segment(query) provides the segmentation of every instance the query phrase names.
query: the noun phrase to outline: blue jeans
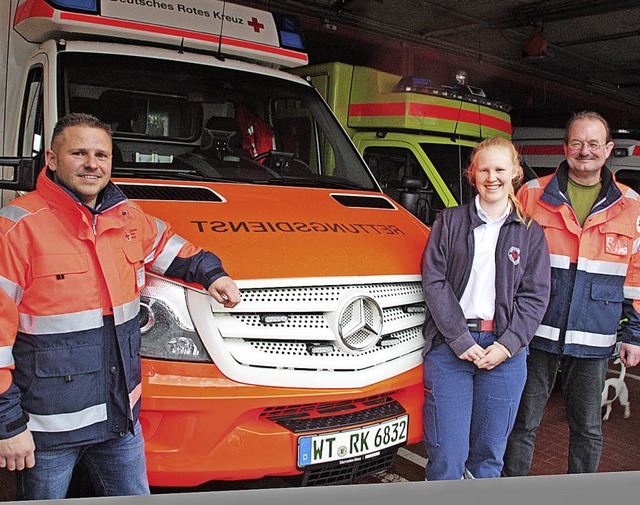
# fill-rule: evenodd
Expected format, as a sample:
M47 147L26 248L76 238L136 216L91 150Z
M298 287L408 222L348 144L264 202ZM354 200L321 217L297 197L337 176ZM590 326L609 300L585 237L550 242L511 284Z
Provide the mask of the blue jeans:
M528 377L513 430L509 439L505 455L504 476L524 476L529 472L534 452L536 430L540 424L549 397L553 389L558 371L561 370L562 389L567 419L570 431L568 463L568 473L595 473L599 465L603 444L601 410L601 394L604 387L608 365L608 358L577 358L531 349L528 359Z
M144 442L139 421L134 428L135 436L128 432L124 435L96 444L49 450L35 450L36 465L32 468L16 472L16 500L27 500L62 499L66 497L75 464L84 465L90 478L94 488L99 495L110 496L118 496L150 494L146 472L146 462L144 452Z
M511 431L526 378L526 351L506 360L492 370L481 370L469 361L459 359L447 344L442 343L431 348L424 358L424 375L425 397L423 412L423 433L428 459L425 470L425 480L460 480L467 469L475 478L499 477L503 464L502 460L508 436ZM472 333L479 345L485 348L496 340L496 336L491 332Z

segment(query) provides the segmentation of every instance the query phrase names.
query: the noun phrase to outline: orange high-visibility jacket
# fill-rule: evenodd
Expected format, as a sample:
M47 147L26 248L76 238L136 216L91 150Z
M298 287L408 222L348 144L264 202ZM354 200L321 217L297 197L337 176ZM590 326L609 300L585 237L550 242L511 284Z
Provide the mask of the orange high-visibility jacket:
M545 316L530 346L545 351L579 357L610 357L616 343L619 324L623 315L628 318L622 337L623 341L640 345L640 204L638 194L630 188L616 182L608 167L602 167L602 190L589 215L581 227L566 195L568 176L568 165L564 161L554 174L527 183L517 194L527 213L532 216L544 229L550 251L552 284L551 297Z
M0 209L0 439L9 438L29 428L39 449L100 441L131 429L137 418L141 390L140 361L139 292L145 281L145 267L157 273L208 286L218 277L226 275L218 258L189 243L171 231L168 224L145 213L112 183L107 186L96 212L83 205L65 189L55 183L44 168L38 179L36 190Z

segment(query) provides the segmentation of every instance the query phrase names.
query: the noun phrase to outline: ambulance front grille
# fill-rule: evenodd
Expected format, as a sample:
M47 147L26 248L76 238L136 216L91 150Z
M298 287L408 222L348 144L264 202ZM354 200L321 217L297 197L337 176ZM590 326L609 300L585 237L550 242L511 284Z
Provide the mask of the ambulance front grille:
M238 366L267 370L293 371L350 372L369 370L409 356L416 367L424 341L422 330L426 310L420 280L410 282L389 282L320 286L274 287L242 289L242 302L237 309L217 318L217 326L226 350ZM381 336L373 346L360 350L353 350L341 339L345 338L339 327L340 313L352 298L361 296L372 298L380 308L382 323Z
M297 356L309 356L309 346L314 344L307 342L273 341L247 339L246 342L262 353L274 355ZM419 327L414 327L402 331L389 334L387 337L398 340L392 345L397 346L401 344L411 344L412 341L421 341L422 335ZM348 358L350 354L337 348L335 348L330 352L323 355L334 358ZM384 352L386 348L376 346L361 352L360 355L369 355Z
M260 417L273 421L277 421L285 419L297 419L330 415L360 409L360 410L394 402L394 397L398 392L392 391L361 398L309 404L287 405L280 405L267 407L261 412Z
M242 289L242 296L243 304L255 303L276 304L274 305L297 303L308 303L337 302L345 291L351 289L356 289L366 292L371 296L379 300L386 300L406 296L416 296L422 301L422 288L420 282L399 282L397 283L370 283L358 285L342 285L287 287L255 289Z
M321 417L315 417L300 419L291 419L281 418L275 421L280 425L296 434L327 430L339 430L354 426L360 426L365 423L370 423L373 421L379 421L404 414L407 411L396 401L390 403L365 410L361 410L354 412L345 414Z

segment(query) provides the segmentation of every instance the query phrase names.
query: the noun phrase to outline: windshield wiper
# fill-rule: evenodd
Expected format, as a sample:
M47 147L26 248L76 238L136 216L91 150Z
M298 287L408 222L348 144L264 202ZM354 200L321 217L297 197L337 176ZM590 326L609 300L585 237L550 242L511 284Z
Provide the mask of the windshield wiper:
M135 177L145 176L165 179L168 178L175 178L176 176L191 175L197 175L198 171L194 170L190 170L167 168L130 167L115 167L111 170L114 176L125 177Z
M112 174L116 177L127 177L138 178L142 177L149 178L153 178L165 180L192 180L216 182L242 182L238 180L230 180L226 178L210 176L197 169L151 168L143 167L120 167L112 169Z
M329 176L303 177L299 177L281 176L283 177L268 179L270 180L264 181L272 185L289 185L311 187L317 187L339 189L351 189L362 190L367 189L349 180L336 178ZM263 181L255 181L259 183Z
M267 179L254 179L238 177L222 177L209 175L200 170L195 169L156 168L150 167L117 167L112 170L113 177L152 178L167 180L195 180L199 181L255 184L286 185L308 187L316 187L340 189L352 189L361 190L366 189L355 183L346 179L329 176L301 177L283 176Z

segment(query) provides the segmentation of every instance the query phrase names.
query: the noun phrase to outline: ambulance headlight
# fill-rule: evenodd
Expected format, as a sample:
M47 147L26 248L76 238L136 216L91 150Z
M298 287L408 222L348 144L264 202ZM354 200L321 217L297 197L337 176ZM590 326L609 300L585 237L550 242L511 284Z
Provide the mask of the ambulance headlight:
M146 284L141 293L140 313L139 319L142 336L141 353L142 357L180 361L212 362L201 340L195 331L186 303L186 289L182 286L149 276Z
M629 154L628 149L624 147L615 147L613 151L613 156L616 157L627 157Z

